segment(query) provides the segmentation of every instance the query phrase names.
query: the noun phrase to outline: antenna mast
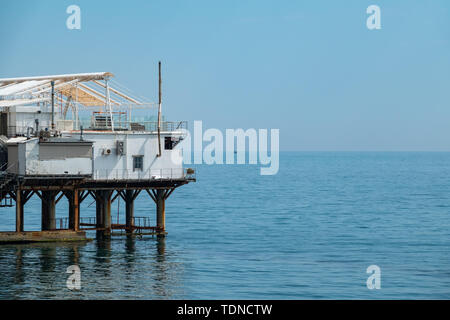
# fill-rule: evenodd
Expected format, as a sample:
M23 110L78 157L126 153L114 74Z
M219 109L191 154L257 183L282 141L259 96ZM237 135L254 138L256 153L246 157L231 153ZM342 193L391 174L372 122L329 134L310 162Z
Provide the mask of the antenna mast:
M55 129L54 116L54 102L55 90L54 86L55 82L53 81L51 81L51 130L53 130Z
M161 69L161 64L160 60L158 64L159 74L159 100L158 119L158 140L159 152L158 157L162 156L161 155L161 139L160 135L161 127L161 121L162 101L162 88Z

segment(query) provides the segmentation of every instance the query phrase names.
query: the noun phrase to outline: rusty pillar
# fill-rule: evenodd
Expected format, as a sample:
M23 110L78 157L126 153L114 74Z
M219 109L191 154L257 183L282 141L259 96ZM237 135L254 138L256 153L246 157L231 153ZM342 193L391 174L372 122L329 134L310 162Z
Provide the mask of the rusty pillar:
M101 237L102 236L111 234L111 196L112 192L108 190L95 191L96 201L96 206L97 228L102 229L97 231L97 236Z
M65 194L67 198L68 202L69 210L69 222L68 227L70 230L74 230L75 220L74 210L73 191L67 191Z
M69 204L69 229L71 230L78 231L79 229L79 191L75 189L74 191L68 191L66 194Z
M101 191L97 191L96 193L95 191L96 209L96 227L99 228L104 228L103 217L103 207L102 198L101 200L102 193ZM102 234L103 236L103 231L101 230L97 230L97 237L101 237Z
M106 233L111 233L111 198L112 192L110 191L104 191L104 200L105 204L104 217L104 222L106 230Z
M158 236L163 237L165 236L165 196L166 192L162 189L158 189L156 193L156 203L157 219Z
M56 229L55 213L56 199L55 199L58 192L54 191L42 191L42 227L42 231L52 230Z
M132 233L133 231L132 229L134 217L134 192L136 191L130 190L126 190L125 194L126 214L126 232L128 233Z
M79 190L75 189L73 193L73 208L74 222L73 229L74 231L78 231L79 229L80 220L79 203Z
M24 206L22 196L22 192L19 188L16 193L16 232L23 232L24 230Z

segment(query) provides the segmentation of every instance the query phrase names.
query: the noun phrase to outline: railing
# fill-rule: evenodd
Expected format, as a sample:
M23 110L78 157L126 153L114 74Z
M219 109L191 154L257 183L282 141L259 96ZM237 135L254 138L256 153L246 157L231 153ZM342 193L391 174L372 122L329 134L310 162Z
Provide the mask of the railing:
M118 121L114 120L113 123L115 131L137 131L156 132L158 128L158 121ZM82 123L85 129L98 130L103 130L108 131L112 129L110 118L105 118L103 119L91 120L90 124L82 121L78 122L78 126ZM161 132L171 132L179 130L187 130L188 126L186 121L178 121L174 122L164 121L161 124ZM21 126L8 126L7 131L7 137L26 136L28 128L33 128L28 123ZM79 130L74 123L72 128L75 130ZM63 131L64 131L64 128L58 128ZM36 135L33 131L31 135Z
M131 230L155 230L158 228L151 225L150 217L138 216L140 217L133 217L131 224ZM80 217L80 226L82 230L97 230L96 218L97 217ZM117 222L111 224L111 229L115 230L122 229L128 229L125 223L121 223Z
M1 190L11 182L18 174L18 163L14 163L12 164L4 163L0 168L0 190Z
M196 177L194 169L190 168L165 168L163 169L151 169L144 171L128 169L95 169L92 176L92 179L97 180L159 180L195 180ZM13 179L19 175L18 168L18 162L11 164L6 163L0 166L0 190L3 187Z
M168 168L164 169L151 169L144 171L125 169L98 169L94 170L93 177L94 180L175 180L186 179L190 180L195 179L195 172L191 168L186 169L182 168Z
M56 231L57 230L61 230L68 229L68 225L69 225L67 216L62 218L59 218L51 219L52 222L54 222Z
M4 192L0 192L0 207L11 207L15 204L13 204L13 200L10 194ZM1 190L1 186L0 188Z
M148 217L133 217L132 224L133 227L136 228L140 229L141 228L150 228L151 226L150 222L150 218Z
M120 121L114 120L113 122L114 130L139 131L156 132L158 129L158 121ZM168 131L187 130L187 121L180 121L174 122L162 121L161 124L161 131ZM110 118L100 119L102 120L94 119L91 122L91 129L104 130L109 130L112 128Z
M0 171L3 171L7 173L15 174L18 172L14 172L18 167L18 162L16 162L11 164L9 163L5 163L0 167Z
M96 226L96 217L80 217L80 226Z
M187 128L187 121L172 122L164 121L162 122L161 123L161 131L175 131L183 129L186 130ZM156 121L149 121L145 122L137 123L142 125L145 127L145 131L157 131L158 129L158 122Z
M4 164L0 166L0 171L7 171L8 163L7 162L5 163Z
M96 129L105 130L110 129L114 126L115 129L123 130L127 128L118 128L118 123L125 122L127 117L127 112L119 112L121 111L114 112L96 111L92 113L91 124L91 128Z
M26 136L28 132L33 136L36 135L35 128L35 123L30 121L22 121L20 122L16 122L16 126L8 126L7 129L7 136L9 137L22 136Z
M18 131L16 126L8 126L7 131L7 136L9 137L13 137L17 135L18 135ZM23 134L27 133L25 132L21 133Z

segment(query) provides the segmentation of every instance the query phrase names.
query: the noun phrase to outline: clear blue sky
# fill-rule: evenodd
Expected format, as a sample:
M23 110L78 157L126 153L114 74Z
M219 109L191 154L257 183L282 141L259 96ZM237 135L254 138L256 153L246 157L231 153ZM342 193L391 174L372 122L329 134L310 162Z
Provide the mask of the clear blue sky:
M88 1L82 0L58 1L2 0L0 7L0 77L103 71L112 71L119 82L155 101L157 97L157 61L162 59L164 82L164 111L167 118L174 120L203 120L204 127L227 128L279 128L281 150L450 150L450 0L418 1L411 0L279 1L209 1ZM82 30L66 29L66 9L71 3L81 7ZM370 31L366 27L366 9L371 3L381 7L381 30Z

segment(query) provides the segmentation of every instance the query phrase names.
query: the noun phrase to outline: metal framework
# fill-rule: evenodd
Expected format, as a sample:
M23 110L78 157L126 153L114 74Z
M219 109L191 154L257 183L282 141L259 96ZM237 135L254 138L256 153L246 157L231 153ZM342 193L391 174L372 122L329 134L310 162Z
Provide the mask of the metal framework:
M122 91L112 86L112 80L113 74L109 72L98 72L94 73L87 73L30 77L10 78L0 78L0 109L14 106L37 105L44 105L52 103L52 111L54 111L53 101L60 103L62 109L64 104L64 111L60 110L65 120L67 111L70 106L74 115L75 124L75 128L79 129L79 111L85 109L99 109L110 114L111 122L111 130L114 131L114 110L128 110L131 115L131 108L156 108L160 105L135 96L124 87ZM116 82L114 82L118 86L122 86Z
M31 77L13 78L0 78L0 94L1 102L0 106L7 106L23 104L30 104L30 102L35 102L50 101L48 94L51 90L51 82L54 81L54 89L61 93L64 101L71 97L76 103L87 107L92 106L105 106L109 102L113 105L117 106L124 105L154 105L154 103L146 102L111 87L108 80L115 76L111 73L107 72L100 72L96 73L88 73Z
M16 209L16 232L0 232L0 243L39 241L72 240L85 240L85 231L92 230L97 231L97 237L111 236L114 230L119 230L128 235L155 235L161 237L166 236L165 223L165 202L175 189L196 179L192 174L181 179L168 179L109 181L96 181L88 178L60 177L46 178L16 178L1 181L0 196L0 207L12 206L14 200ZM42 223L42 232L31 232L34 238L30 239L30 233L24 231L24 206L34 194L41 199L42 205L41 217ZM149 217L134 217L134 201L144 190L156 205L156 223L152 225ZM125 202L126 211L125 224L113 223L111 204L120 198ZM80 205L90 195L96 204L96 217L88 217L80 218ZM62 218L55 218L55 206L64 197L68 199L69 205L68 217Z

